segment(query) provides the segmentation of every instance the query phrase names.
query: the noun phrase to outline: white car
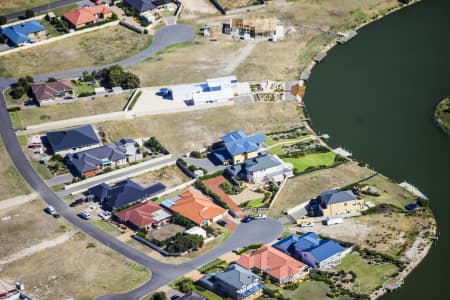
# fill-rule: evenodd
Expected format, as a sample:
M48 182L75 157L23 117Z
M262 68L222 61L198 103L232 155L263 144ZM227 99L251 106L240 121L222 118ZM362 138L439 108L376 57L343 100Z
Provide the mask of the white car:
M298 225L301 227L313 227L314 224L311 222L302 222Z
M92 217L91 216L88 212L84 211L82 211L79 215L80 217L86 220L88 220Z
M268 216L261 214L257 214L259 215L255 215L254 217L256 220L261 219L266 219L267 217Z
M101 219L105 220L109 220L110 219L112 214L110 213L112 212L104 211L102 213L101 211L98 215Z

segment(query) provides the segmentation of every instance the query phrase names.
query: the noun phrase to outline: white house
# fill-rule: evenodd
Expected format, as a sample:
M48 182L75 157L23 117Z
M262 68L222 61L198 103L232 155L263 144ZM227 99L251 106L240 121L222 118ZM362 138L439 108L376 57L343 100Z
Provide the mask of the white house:
M186 234L190 235L194 235L194 234L202 236L204 239L208 236L207 235L206 231L202 228L198 226L195 226L183 232Z

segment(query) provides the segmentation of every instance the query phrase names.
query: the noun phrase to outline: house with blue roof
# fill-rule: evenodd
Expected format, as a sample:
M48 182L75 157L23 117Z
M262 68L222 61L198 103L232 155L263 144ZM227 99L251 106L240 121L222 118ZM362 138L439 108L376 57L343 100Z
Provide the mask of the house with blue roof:
M291 255L308 265L314 268L325 269L333 267L341 263L341 260L345 254L344 248L332 240L322 239L314 232L309 232L302 235L303 236L293 235L289 236L271 246L283 252Z
M346 190L342 191L338 189L323 191L318 197L311 200L308 205L307 208L311 216L324 216L326 217L352 213L359 212L365 209L365 202L363 198L357 196L350 190Z
M246 300L255 299L261 296L264 288L264 286L259 276L244 268L237 264L231 264L228 269L219 272L207 274L197 282L199 285L216 293L224 298L229 298L237 300Z
M161 183L158 183L145 188L130 179L126 179L117 183L113 186L103 183L88 189L87 194L89 196L93 196L95 200L98 200L103 209L111 211L128 205L148 199L160 193L166 189L165 185Z
M244 132L240 131L233 131L224 136L221 137L221 143L216 144L215 148L212 152L212 158L217 162L224 165L231 165L244 163L245 160L251 159L257 157L261 148L261 145L265 142L265 138L264 134L259 133L251 136L247 136Z
M21 46L34 43L40 39L45 37L47 32L45 27L40 23L36 20L29 21L11 26L1 28L1 34L6 37L9 43L15 46Z

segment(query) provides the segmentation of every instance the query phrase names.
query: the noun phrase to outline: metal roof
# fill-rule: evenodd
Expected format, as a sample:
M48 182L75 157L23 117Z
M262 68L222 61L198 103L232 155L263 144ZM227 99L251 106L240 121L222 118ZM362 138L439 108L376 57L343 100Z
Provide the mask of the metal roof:
M351 191L349 190L345 191L341 191L336 189L334 190L329 190L324 192L320 194L321 203L328 205L328 204L332 204L350 201L357 199L355 194Z
M42 31L46 29L42 24L35 20L31 21L27 22L7 27L1 29L2 34L4 35L11 41L15 44L18 44L26 42L33 43L28 37L29 34L38 32Z
M245 286L250 284L260 279L261 278L250 271L236 264L232 264L229 268L221 272L217 273L213 276L218 280L225 282L229 285L238 290Z
M61 131L47 132L46 136L50 145L54 152L83 147L101 143L97 136L94 129L91 125L87 125L80 127Z

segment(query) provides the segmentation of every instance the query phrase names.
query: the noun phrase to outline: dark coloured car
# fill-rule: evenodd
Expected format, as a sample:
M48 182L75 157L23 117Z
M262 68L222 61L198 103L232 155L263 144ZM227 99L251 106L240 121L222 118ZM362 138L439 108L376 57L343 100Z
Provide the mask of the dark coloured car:
M62 216L58 213L53 213L55 214L52 214L54 218L59 218Z
M227 224L227 222L223 220L219 220L218 222L217 220L217 224L218 224L223 227L225 227Z
M243 223L249 223L255 219L251 216L248 216L243 219L242 220Z

